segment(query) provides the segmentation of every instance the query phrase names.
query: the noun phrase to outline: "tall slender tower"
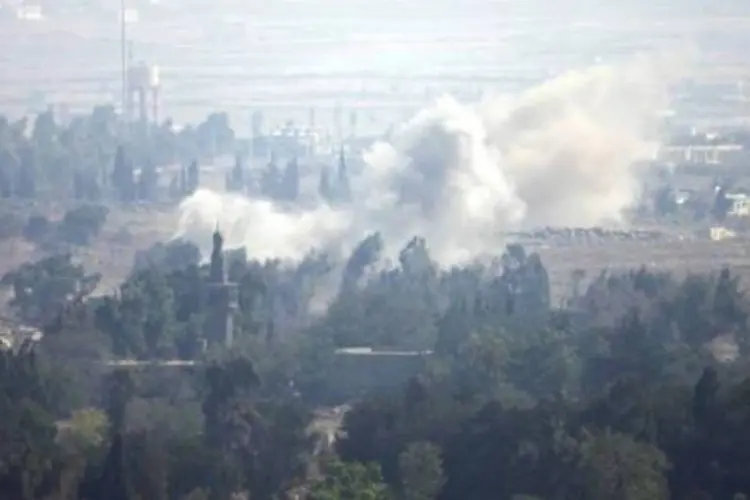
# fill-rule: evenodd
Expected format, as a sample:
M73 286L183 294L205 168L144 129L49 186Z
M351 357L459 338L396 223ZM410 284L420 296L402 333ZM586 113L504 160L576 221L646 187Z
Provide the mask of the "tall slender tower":
M127 50L126 27L126 15L125 0L120 0L120 7L121 49L121 83L122 87L121 106L121 112L126 123L129 122L129 116L127 116L128 96L128 84L127 80L128 76L127 65Z
M217 226L217 228L213 235L213 247L211 256L208 285L208 305L209 311L205 328L206 337L211 341L217 343L222 341L227 348L232 347L234 332L234 316L238 307L237 292L237 284L228 281L224 262L223 249L223 238Z

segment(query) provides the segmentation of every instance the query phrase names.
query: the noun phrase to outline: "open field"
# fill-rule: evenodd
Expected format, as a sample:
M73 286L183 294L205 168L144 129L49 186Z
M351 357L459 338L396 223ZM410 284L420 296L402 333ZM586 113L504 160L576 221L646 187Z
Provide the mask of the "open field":
M719 271L723 266L728 266L741 277L744 288L750 287L750 243L745 239L714 241L706 239L684 240L675 239L670 241L656 242L626 241L608 242L586 245L587 244L528 245L528 249L538 251L550 274L553 303L557 303L570 292L571 278L572 272L579 268L585 270L587 278L594 278L603 270L625 271L645 266L652 270L669 270L680 277L692 273Z
M550 239L519 241L530 251L538 251L549 271L554 304L558 302L569 293L571 273L579 268L585 270L588 278L593 278L603 270L624 271L645 266L658 270L670 270L681 276L691 272L709 272L728 265L742 277L744 286L750 286L750 241L744 238L715 241L686 231L681 235L677 233L651 241L621 239L559 240ZM118 205L110 207L110 213L102 233L90 246L76 249L73 254L91 272L100 272L103 278L97 293L107 293L113 291L129 272L137 251L145 249L158 242L168 241L176 232L178 216L177 206L146 207L140 206L124 208ZM38 260L45 255L20 237L0 242L0 275L29 260ZM54 213L50 208L39 213ZM123 234L130 236L124 240Z

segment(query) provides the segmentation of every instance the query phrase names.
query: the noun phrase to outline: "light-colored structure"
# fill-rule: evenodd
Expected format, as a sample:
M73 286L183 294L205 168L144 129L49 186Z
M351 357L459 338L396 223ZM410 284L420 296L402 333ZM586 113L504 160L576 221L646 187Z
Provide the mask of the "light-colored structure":
M335 350L335 355L364 356L402 357L403 356L409 357L430 356L433 352L429 350L419 351L407 351L385 350L375 350L370 347L350 347L348 348L340 348Z
M111 368L137 368L150 367L173 368L186 368L198 366L197 362L193 360L181 360L177 359L173 360L151 360L120 359L116 360L108 360L103 362L104 366Z
M143 62L137 64L129 67L127 78L128 99L127 108L127 116L132 118L137 99L139 118L143 123L154 122L158 123L159 119L160 79L159 67L155 65L149 65Z
M722 226L715 226L710 228L709 236L712 241L723 241L729 239L735 238L737 236L736 232Z
M748 159L748 154L742 145L736 144L718 144L714 145L672 145L664 146L659 150L657 159L666 163L679 164L687 163L715 165L737 163Z
M42 340L43 334L39 329L19 323L15 320L8 318L0 317L0 351L11 350L18 350L24 348L24 346L33 346Z
M411 378L421 372L432 355L432 351L427 350L422 351L377 350L370 347L351 347L336 349L329 372L331 377L330 386L333 393L342 398L355 398L372 391L401 386Z
M732 203L728 211L728 215L739 217L745 217L750 216L750 197L745 193L729 193L724 196Z

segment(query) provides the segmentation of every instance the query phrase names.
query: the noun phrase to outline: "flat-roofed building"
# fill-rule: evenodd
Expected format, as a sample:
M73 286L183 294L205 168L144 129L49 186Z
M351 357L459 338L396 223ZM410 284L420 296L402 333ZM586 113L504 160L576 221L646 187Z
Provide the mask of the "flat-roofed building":
M734 193L728 193L725 195L731 204L728 211L728 215L739 217L745 217L750 216L750 196L743 192L736 192Z
M715 165L726 164L740 163L748 159L748 154L744 147L739 144L716 144L712 145L668 145L661 147L658 153L658 160L662 162L675 164L677 165L686 163Z
M337 349L334 353L334 359L330 369L330 386L338 397L346 399L358 397L369 392L393 388L401 386L412 377L422 372L433 353L428 350L421 351L385 350L374 349L370 347L350 347Z

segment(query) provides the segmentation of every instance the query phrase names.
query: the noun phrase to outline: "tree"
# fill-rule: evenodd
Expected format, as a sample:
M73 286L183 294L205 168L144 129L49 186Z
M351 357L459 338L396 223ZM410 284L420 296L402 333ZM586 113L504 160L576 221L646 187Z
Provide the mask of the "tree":
M719 221L725 220L732 206L732 201L727 197L726 188L721 186L716 189L716 192L712 209L712 214L715 219Z
M143 432L128 437L126 453L128 474L133 494L132 498L137 498L159 500L167 500L169 487L168 477L169 461L166 451L166 446L162 439L152 433Z
M128 476L124 436L120 433L116 433L113 437L107 454L104 459L98 476L88 484L84 485L84 497L97 498L105 498L113 500L130 500L133 494L132 487Z
M285 170L282 181L283 189L283 196L286 201L296 201L299 196L300 183L299 172L299 167L297 159L295 158L289 161Z
M343 201L349 201L351 197L351 191L348 171L343 148L340 150L338 170L338 196Z
M35 119L32 131L32 140L36 148L43 150L50 148L53 144L56 134L56 126L53 112L50 110L39 114Z
M694 389L693 402L693 417L698 425L702 427L711 424L717 410L717 397L719 389L718 375L715 369L710 366L704 369L702 374Z
M436 499L445 481L442 465L441 452L440 447L428 442L415 442L409 444L406 449L399 456L399 465L402 487L402 496L404 500L432 500Z
M242 158L238 153L235 158L235 164L226 180L226 190L232 192L243 192L245 189L244 168Z
M196 136L194 140L197 144L200 151L204 157L212 158L218 155L230 154L234 149L235 136L230 124L228 115L225 113L211 113L207 118L196 127Z
M96 452L105 444L109 431L109 422L106 414L98 409L88 408L76 410L68 421L64 423L60 431L59 436L60 442L70 455L77 456L89 456Z
M174 318L174 295L164 275L157 270L149 269L135 273L120 287L120 298L117 308L120 317L119 324L110 324L109 334L122 337L124 335L130 355L143 359L151 359L170 356L174 348L175 323Z
M155 165L151 160L145 162L145 164L141 170L138 186L138 199L146 201L155 201L157 197L157 190L159 179L159 175Z
M285 492L304 479L312 456L314 441L308 430L313 415L298 401L279 401L271 400L259 404L258 411L259 417L252 431L255 436L252 465L247 483L252 498L270 498L281 492Z
M272 199L280 198L282 183L281 173L276 163L275 155L272 155L270 160L265 170L263 171L260 183L261 193L265 196Z
M328 201L333 201L333 197L334 195L331 180L330 170L325 166L321 171L319 181L318 192L323 200Z
M78 245L88 245L100 232L106 220L109 211L106 207L99 205L83 205L66 212L58 228L59 233L63 240Z
M21 157L16 191L17 195L23 198L31 199L35 198L37 190L37 167L35 153L31 147L26 147L21 152Z
M105 384L105 406L108 419L111 424L111 429L114 435L124 433L127 407L135 392L135 384L128 369L117 369L107 377Z
M33 263L27 263L3 276L1 284L12 287L14 295L10 303L20 317L29 324L40 326L48 326L71 304L81 300L94 290L100 279L100 275L86 275L82 266L73 264L70 253L52 256Z
M314 483L309 494L310 500L388 500L390 496L387 487L383 482L379 467L374 463L364 464L356 462L350 463L333 460L324 466L324 478Z
M243 357L236 357L223 364L213 363L206 369L205 375L206 393L202 407L204 418L204 434L205 444L216 459L211 468L213 494L223 499L241 490L253 473L260 436L255 434L259 430L261 418L255 405L259 380L251 361Z
M132 161L128 156L123 146L118 146L117 148L112 176L112 184L118 192L121 200L125 202L129 202L135 200L136 196L136 188Z
M185 188L184 193L188 195L192 195L196 191L200 185L200 169L197 161L193 160L189 165L186 170Z
M45 495L45 483L51 479L54 463L58 455L55 440L54 416L51 412L51 402L54 395L50 392L49 382L42 376L35 354L23 351L16 353L9 351L0 351L0 444L0 489L5 497L23 500L34 500Z
M472 335L468 341L461 349L458 355L454 366L456 382L463 394L470 395L482 394L492 397L498 396L506 381L505 369L509 357L507 344L501 336L492 332L483 331Z
M669 463L661 450L650 445L637 442L627 435L609 432L585 432L580 447L579 477L584 498L592 500L608 499L617 500L665 500L669 498L669 491L665 474Z

